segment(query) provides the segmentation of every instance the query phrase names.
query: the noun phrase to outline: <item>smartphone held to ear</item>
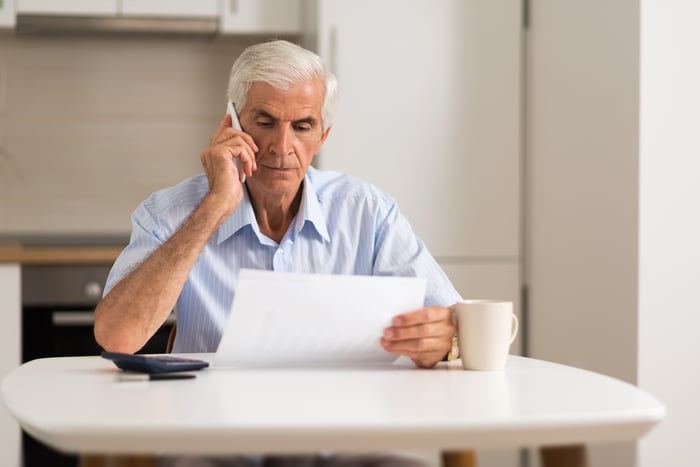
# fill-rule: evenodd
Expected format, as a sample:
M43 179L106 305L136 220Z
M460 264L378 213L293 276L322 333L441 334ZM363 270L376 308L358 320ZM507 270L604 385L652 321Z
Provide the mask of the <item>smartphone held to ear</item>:
M236 109L232 102L228 101L227 104L227 114L231 115L232 119L231 127L239 131L243 131L242 130ZM237 168L239 175L240 182L244 184L246 176L243 170L242 163L239 158L234 158L234 162Z

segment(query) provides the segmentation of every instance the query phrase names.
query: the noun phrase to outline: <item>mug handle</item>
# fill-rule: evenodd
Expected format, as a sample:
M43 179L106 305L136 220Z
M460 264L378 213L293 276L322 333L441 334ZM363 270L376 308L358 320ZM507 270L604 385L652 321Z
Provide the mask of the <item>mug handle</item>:
M511 335L509 343L510 345L514 341L517 335L519 327L519 322L517 317L514 312L512 315L512 328Z

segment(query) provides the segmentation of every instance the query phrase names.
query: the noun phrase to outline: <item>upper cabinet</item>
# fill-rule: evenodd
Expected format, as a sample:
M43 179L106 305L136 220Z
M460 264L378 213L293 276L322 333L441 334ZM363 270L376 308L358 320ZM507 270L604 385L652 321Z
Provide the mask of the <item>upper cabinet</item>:
M5 28L13 28L15 23L15 0L0 0L0 29Z
M87 33L196 34L215 35L218 31L220 0L74 0L61 2L50 0L17 0L15 31L21 34L50 33Z
M55 15L80 15L103 16L111 16L117 14L118 0L72 0L68 1L42 0L16 0L16 14Z
M301 0L220 0L220 33L252 33L297 34L301 32L302 26L302 9Z
M121 15L146 16L179 17L208 18L215 18L218 16L220 0L170 0L166 1L160 0L120 0L120 11Z
M166 1L158 0L74 0L58 2L54 0L17 0L17 14L94 16L151 16L174 17L202 17L217 18L220 0L170 0Z
M303 0L120 0L72 0L68 1L44 0L0 0L0 22L5 10L15 10L12 2L16 2L16 14L22 15L47 16L71 16L101 18L147 18L211 20L219 32L225 34L264 34L287 35L300 34L302 27ZM7 11L8 20L14 24L15 11Z

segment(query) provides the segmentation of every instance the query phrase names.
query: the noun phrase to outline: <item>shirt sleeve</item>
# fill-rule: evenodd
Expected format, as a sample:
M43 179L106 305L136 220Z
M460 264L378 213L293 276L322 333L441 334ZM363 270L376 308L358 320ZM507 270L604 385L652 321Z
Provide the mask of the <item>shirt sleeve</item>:
M104 288L103 297L118 283L131 272L134 270L160 246L166 240L163 237L163 230L158 224L157 220L149 211L144 203L139 206L132 214L131 219L132 226L131 235L129 243L117 258L110 272Z
M462 299L445 273L430 253L421 239L415 234L408 221L400 212L398 207L394 201L389 208L387 214L377 227L373 275L411 276L425 278L427 283L425 306L449 306Z

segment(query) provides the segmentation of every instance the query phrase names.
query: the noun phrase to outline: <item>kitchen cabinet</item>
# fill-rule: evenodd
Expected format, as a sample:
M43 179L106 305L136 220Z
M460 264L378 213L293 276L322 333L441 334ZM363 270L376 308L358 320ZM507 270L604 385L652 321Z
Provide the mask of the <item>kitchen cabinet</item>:
M71 0L67 1L43 0L16 0L17 4L17 14L24 14L59 15L79 15L102 16L114 16L117 12L118 0Z
M238 34L245 33L253 34L268 33L278 35L287 35L300 34L302 27L302 13L303 9L302 0L220 0L220 32L225 34L234 33Z
M74 0L58 2L51 0L17 0L17 13L22 14L95 16L144 16L167 17L203 17L214 18L218 17L219 7L219 0L170 0L166 2L159 0Z
M170 0L166 1L158 0L120 0L119 13L124 16L143 16L176 17L217 18L219 9L219 0Z
M15 0L0 0L0 29L5 28L13 28L15 24Z
M218 19L220 33L228 34L259 34L292 35L300 33L302 25L303 0L170 0L166 2L159 0L73 0L62 2L51 0L17 0L17 14L41 15L109 17L197 18Z

